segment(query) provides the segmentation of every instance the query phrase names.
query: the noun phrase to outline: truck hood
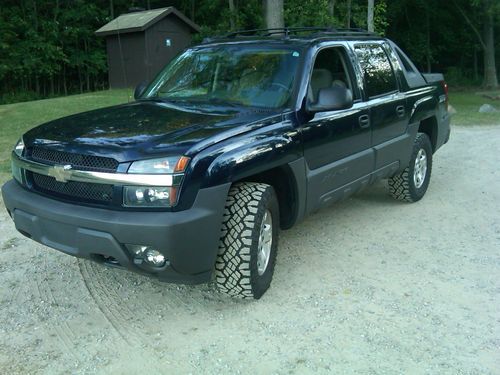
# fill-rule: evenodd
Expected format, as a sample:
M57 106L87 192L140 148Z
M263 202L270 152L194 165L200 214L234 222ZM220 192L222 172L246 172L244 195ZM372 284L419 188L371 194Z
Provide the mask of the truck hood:
M140 101L127 104L99 109L62 118L43 124L31 130L24 135L24 141L27 147L40 146L56 150L100 156L112 157L121 162L162 156L188 154L190 149L194 147L199 151L201 143L209 145L252 128L263 119L275 116L279 113L266 111L255 111L239 108L225 108L224 112L211 109L201 110L188 109L161 102L147 101Z

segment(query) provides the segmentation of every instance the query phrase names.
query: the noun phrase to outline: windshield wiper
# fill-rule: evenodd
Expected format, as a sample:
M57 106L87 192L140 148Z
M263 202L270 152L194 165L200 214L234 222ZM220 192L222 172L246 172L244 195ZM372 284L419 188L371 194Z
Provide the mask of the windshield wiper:
M202 104L212 104L217 105L234 107L239 106L244 106L244 104L240 102L227 100L215 97L212 97L205 100L198 101Z

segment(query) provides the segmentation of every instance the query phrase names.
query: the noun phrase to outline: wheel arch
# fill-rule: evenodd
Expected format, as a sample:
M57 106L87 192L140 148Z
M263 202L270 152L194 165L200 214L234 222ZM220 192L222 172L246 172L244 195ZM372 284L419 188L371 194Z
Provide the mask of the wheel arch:
M419 125L418 132L423 133L425 133L429 138L431 143L433 154L436 150L437 145L438 129L438 124L437 120L435 116L432 116L425 119L421 120Z
M246 182L253 182L264 183L270 185L274 188L278 201L280 213L280 225L281 229L289 229L304 216L305 206L305 170L301 169L304 160L300 160L295 163L289 163L235 180L233 183Z

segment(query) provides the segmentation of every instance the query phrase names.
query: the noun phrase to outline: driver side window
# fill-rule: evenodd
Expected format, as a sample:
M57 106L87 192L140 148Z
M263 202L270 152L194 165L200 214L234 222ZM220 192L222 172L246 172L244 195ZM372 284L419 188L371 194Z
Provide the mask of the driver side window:
M349 89L353 94L352 83L346 63L346 51L341 47L331 47L320 50L316 56L315 62L311 76L307 95L309 103L317 103L318 95L321 89L333 87L335 85Z

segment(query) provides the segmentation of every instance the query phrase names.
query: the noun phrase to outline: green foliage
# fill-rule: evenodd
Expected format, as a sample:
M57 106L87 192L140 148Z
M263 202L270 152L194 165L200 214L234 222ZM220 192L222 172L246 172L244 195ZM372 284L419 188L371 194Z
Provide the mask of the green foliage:
M339 20L331 17L328 13L328 4L329 0L289 0L285 2L285 25L292 27L293 26L303 27L310 26L333 26L341 24Z
M385 35L385 32L389 24L389 21L387 17L387 4L385 0L380 0L375 2L374 11L374 23L375 31L381 35Z
M28 0L16 1L8 0L3 2L0 14L0 32L2 36L0 44L0 58L1 100L5 102L15 98L23 99L28 97L57 95L55 94L94 89L99 86L96 82L103 82L106 77L106 59L103 40L94 36L94 31L106 21L107 11L95 3L91 3L81 0L64 1L44 0ZM35 92L26 96L25 92Z
M461 87L470 87L479 86L481 83L481 78L479 77L474 78L472 69L463 69L457 66L453 66L446 69L445 73L446 81L450 87L458 88Z
M236 29L264 28L262 0L234 0L235 12L230 14L229 0L3 0L0 12L0 103L103 89L107 88L107 69L105 43L104 38L96 37L94 31L113 18L128 11L130 7L156 8L174 6L201 26L202 32L193 39L195 43L201 41L203 37L224 34L230 32L230 17L234 18ZM478 81L477 77L482 77L482 51L477 37L458 9L464 12L478 31L482 32L482 21L485 9L495 15L497 36L500 30L500 2L493 0L461 0L445 1L423 0L375 0L374 19L375 29L379 34L388 36L403 48L422 71L438 71L446 73L454 84L461 85ZM284 0L285 25L290 26L346 26L347 0ZM367 28L367 0L351 0L351 27ZM496 37L497 55L499 54L500 38ZM333 17L330 11L330 4L334 4Z

